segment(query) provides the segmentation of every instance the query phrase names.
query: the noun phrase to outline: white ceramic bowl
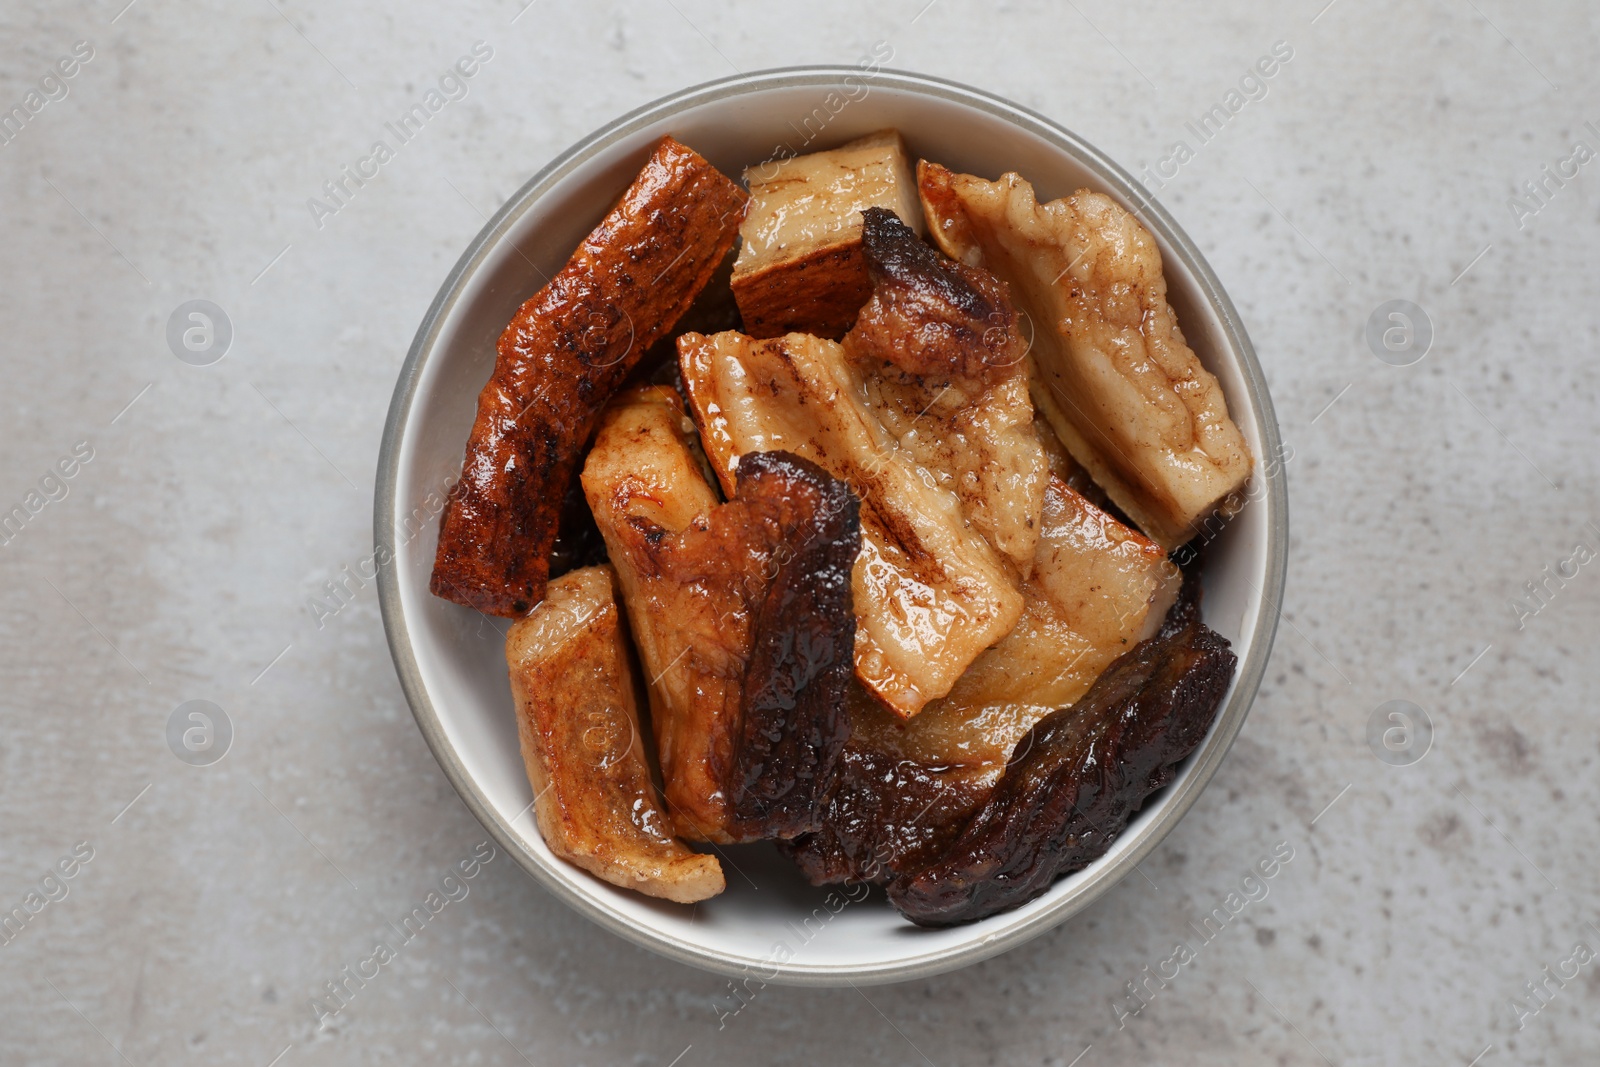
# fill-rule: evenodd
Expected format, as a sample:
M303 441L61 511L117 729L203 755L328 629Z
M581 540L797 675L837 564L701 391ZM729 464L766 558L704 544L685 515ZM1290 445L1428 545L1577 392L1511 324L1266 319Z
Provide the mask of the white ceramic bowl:
M1262 374L1237 314L1199 252L1162 207L1152 202L1129 174L1070 132L1035 113L977 90L925 76L848 68L798 68L738 76L676 93L606 125L549 164L504 205L467 248L426 313L400 376L384 433L377 480L375 539L395 557L379 577L381 608L397 671L418 723L450 781L497 842L551 892L608 930L680 961L737 977L820 985L893 981L938 973L1002 952L1058 924L1109 890L1168 833L1210 779L1236 736L1258 687L1273 637L1285 573L1288 506L1280 464L1278 431ZM1258 459L1248 504L1210 547L1205 576L1204 620L1232 642L1240 660L1236 680L1210 733L1171 784L1147 805L1104 857L1024 907L969 925L941 930L917 929L894 912L876 891L860 902L809 885L766 844L733 849L726 893L695 908L656 901L611 886L553 857L536 831L502 650L505 625L428 593L443 488L459 470L479 391L492 370L496 339L520 304L540 287L538 269L553 274L636 173L654 142L669 132L730 175L785 151L806 152L889 126L900 129L914 153L988 178L1013 169L1032 181L1044 201L1088 185L1136 210L1161 244L1170 295L1186 337L1223 386L1231 412Z

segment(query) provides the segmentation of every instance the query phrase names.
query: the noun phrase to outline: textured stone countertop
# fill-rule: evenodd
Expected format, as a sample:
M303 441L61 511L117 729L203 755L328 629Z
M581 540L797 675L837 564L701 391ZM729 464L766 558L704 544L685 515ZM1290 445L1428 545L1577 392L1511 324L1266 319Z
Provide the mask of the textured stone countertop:
M1600 139L1600 13L1591 5L1469 0L1114 5L906 0L867 14L844 2L735 8L702 0L427 4L14 0L0 12L0 107L37 108L0 149L0 510L38 505L0 551L0 911L44 903L0 950L0 1062L7 1064L867 1064L1576 1064L1600 1061L1600 849L1600 563L1600 443L1597 438ZM502 855L338 1016L319 1027L309 999L366 949L374 914L403 914L485 836L425 747L395 680L371 584L318 630L306 601L370 554L374 462L395 376L424 308L483 219L541 165L594 127L659 95L737 70L857 60L886 40L894 67L952 77L1014 99L1069 126L1148 179L1224 280L1258 347L1288 445L1293 544L1288 591L1266 683L1233 752L1191 813L1133 877L1071 921L1008 955L929 981L837 991L770 987L719 1030L726 980L659 959L577 918ZM314 220L306 201L480 40L493 50L466 88L335 214ZM1115 1004L1282 842L1294 857L1229 927L1119 1028ZM174 310L196 298L221 306L232 331L225 359L201 368L175 359L166 334ZM174 758L167 723L191 699L224 708L234 735L227 759L198 768ZM1376 708L1397 699L1423 708L1433 735L1421 760L1381 762L1366 738ZM1369 317L1391 299L1421 306L1433 333L1425 357L1379 360L1365 338ZM1188 128L1280 43L1292 54L1203 145Z

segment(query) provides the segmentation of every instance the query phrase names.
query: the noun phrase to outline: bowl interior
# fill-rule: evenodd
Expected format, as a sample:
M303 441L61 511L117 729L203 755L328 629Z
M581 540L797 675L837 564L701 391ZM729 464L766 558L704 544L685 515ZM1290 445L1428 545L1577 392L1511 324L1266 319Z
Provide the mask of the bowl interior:
M1282 587L1282 476L1260 460L1277 452L1277 431L1254 358L1225 298L1184 236L1124 175L1087 146L1029 113L971 90L908 75L815 70L750 76L687 92L637 112L575 148L511 199L464 256L424 323L396 394L380 468L377 537L395 552L382 580L383 611L401 677L423 730L458 790L504 847L558 895L613 930L676 958L727 973L798 982L884 981L936 972L1001 951L1083 907L1131 869L1188 807L1234 738L1259 681ZM1138 209L1161 243L1170 295L1187 339L1222 384L1232 413L1258 459L1248 505L1211 544L1206 573L1205 620L1235 645L1242 667L1213 731L1174 782L1142 811L1107 856L1025 907L973 925L936 931L913 928L874 892L813 889L767 845L725 850L728 892L696 907L656 902L602 882L552 857L533 823L532 795L519 752L503 647L506 624L431 596L427 589L443 492L460 468L478 393L492 370L496 339L519 305L553 274L628 183L657 139L669 132L731 175L776 155L821 149L886 126L898 127L915 154L991 178L1012 169L1033 181L1043 201L1088 185Z

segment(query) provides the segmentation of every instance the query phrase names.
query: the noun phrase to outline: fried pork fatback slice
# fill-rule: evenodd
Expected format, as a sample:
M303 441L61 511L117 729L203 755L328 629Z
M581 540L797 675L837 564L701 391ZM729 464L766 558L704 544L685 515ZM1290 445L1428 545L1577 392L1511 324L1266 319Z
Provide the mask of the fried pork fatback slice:
M892 210L919 228L921 220L914 175L902 139L895 130L883 130L833 149L781 160L770 160L746 169L744 176L751 192L751 208L741 228L742 243L730 285L742 315L745 330L753 336L770 337L798 331L836 339L848 329L873 289L862 257L861 210L874 205Z
M816 828L820 800L831 787L849 728L844 696L851 676L855 629L849 575L860 545L859 505L846 486L803 458L776 451L747 456L728 502L719 504L693 453L693 429L672 389L653 386L620 396L605 416L583 472L583 485L620 580L642 663L650 681L652 713L669 812L681 836L724 843L790 837Z
M1106 513L1054 476L1046 492L1032 577L1023 587L1026 608L1016 627L975 661L947 697L933 704L905 732L902 749L929 760L981 758L999 770L1019 738L1042 716L1078 701L1112 661L1155 633L1178 596L1183 576L1160 546Z
M930 700L946 694L966 667L987 647L1008 632L1022 613L1022 598L998 553L964 520L959 499L898 446L866 404L860 379L837 343L797 333L759 342L734 331L714 335L684 334L679 337L680 371L711 465L724 486L731 490L741 455L780 448L808 458L847 483L862 497L862 550L852 575L856 622L856 677L884 704L906 719L916 714Z
M1039 534L1039 517L1048 470L1032 430L1034 412L1025 376L1011 377L991 387L975 388L963 380L917 375L884 364L861 371L864 401L897 445L934 478L936 485L957 497L965 521L1026 578Z
M868 405L901 447L959 498L964 515L997 551L1008 557L1024 577L1031 571L1048 468L1044 451L1032 427L1035 413L1029 396L1027 346L1004 284L984 270L952 261L926 244L890 211L872 207L863 212L862 247L875 291L842 344L860 371Z
M520 309L500 337L494 373L481 392L461 476L445 507L430 588L436 595L491 614L514 617L528 612L543 596L564 498L603 405L655 341L666 334L693 302L732 245L747 202L746 193L697 154L669 137L661 141L629 188L558 273Z
M931 237L951 257L985 267L1010 284L1012 296L1035 323L1033 399L1074 457L1145 533L1171 551L1189 539L1200 523L1246 484L1252 463L1246 443L1231 419L1219 384L1185 341L1168 300L1160 253L1153 237L1132 215L1107 196L1085 190L1040 206L1029 183L1013 173L991 182L923 161L919 166L919 187Z
M888 888L890 901L918 925L941 926L973 921L1022 904L1044 893L1057 878L1087 865L1106 851L1150 794L1169 782L1175 767L1202 741L1231 682L1236 661L1227 641L1200 623L1197 593L1186 590L1159 633L1116 660L1075 706L1048 715L1019 740L999 784L960 834L923 868L900 873Z
M1182 577L1160 547L1102 511L1054 477L1046 494L1033 576L1023 587L1026 606L1017 627L973 663L948 697L932 702L908 724L861 700L852 705L851 732L840 783L830 801L822 829L797 841L788 851L811 881L884 880L925 860L951 838L995 786L1019 740L1042 718L1080 699L1110 662L1156 632L1177 595Z
M726 888L718 859L691 851L675 838L652 783L638 717L636 688L610 567L594 566L569 572L549 584L546 597L530 615L514 623L507 634L506 651L522 752L534 797L535 821L553 853L610 883L664 899L687 903L708 899Z

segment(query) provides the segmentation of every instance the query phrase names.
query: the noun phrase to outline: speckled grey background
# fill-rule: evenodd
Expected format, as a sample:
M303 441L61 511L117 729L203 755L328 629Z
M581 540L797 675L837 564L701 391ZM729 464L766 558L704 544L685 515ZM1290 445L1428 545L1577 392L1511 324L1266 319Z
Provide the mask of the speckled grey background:
M1599 549L1597 165L1577 163L1600 146L1599 16L1590 5L1476 0L1069 4L909 0L866 14L846 2L734 8L699 0L428 4L13 0L0 13L0 107L19 106L79 40L94 52L0 151L0 511L29 514L0 550L0 912L43 904L0 948L0 1062L8 1064L814 1064L1580 1064L1600 1058L1600 966L1573 948L1600 951L1600 778L1593 698L1600 686L1600 564L1574 548ZM805 62L852 62L890 41L894 66L952 77L1016 99L1077 130L1153 183L1231 290L1260 351L1288 444L1293 530L1289 593L1267 684L1232 755L1192 813L1135 876L1078 918L1010 955L937 979L858 991L765 990L719 1028L727 982L655 958L577 919L500 855L337 1015L320 1026L310 1003L485 837L426 751L392 674L372 587L344 577L370 554L371 488L382 420L411 333L456 255L493 209L544 162L595 126L662 93L730 72ZM319 229L306 203L480 39L494 52L467 87ZM1282 841L1294 859L1126 1025L1127 990ZM1404 368L1379 360L1363 337L1370 314L1395 298L1421 305L1435 334L1425 358ZM196 368L168 350L168 316L192 298L224 308L235 335L222 361ZM192 767L168 750L168 718L191 699L219 705L235 732L225 759ZM1434 735L1420 762L1388 766L1366 741L1373 709L1396 698L1424 708ZM1281 40L1294 55L1204 146L1188 127ZM356 595L320 628L306 604L337 578ZM1548 604L1512 606L1538 580ZM44 884L61 860L76 876Z

